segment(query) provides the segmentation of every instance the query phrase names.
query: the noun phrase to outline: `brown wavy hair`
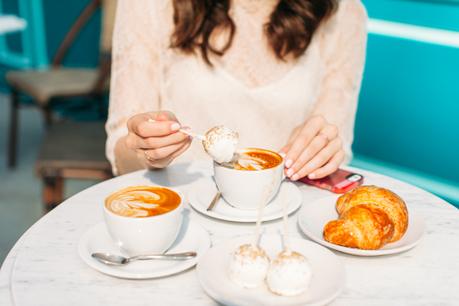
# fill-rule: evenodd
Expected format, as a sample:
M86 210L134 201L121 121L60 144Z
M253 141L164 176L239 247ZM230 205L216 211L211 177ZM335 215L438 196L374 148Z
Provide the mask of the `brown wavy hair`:
M231 0L173 0L174 13L173 18L175 28L171 38L171 47L178 49L187 54L192 53L198 50L207 64L211 65L209 54L221 56L230 48L236 28L235 24L229 15ZM338 5L336 0L280 0L271 15L269 22L263 26L270 46L278 59L285 60L290 54L296 59L305 52L309 45L315 32L324 19L331 15ZM223 46L218 47L213 45L210 39L214 31L227 33L227 38Z

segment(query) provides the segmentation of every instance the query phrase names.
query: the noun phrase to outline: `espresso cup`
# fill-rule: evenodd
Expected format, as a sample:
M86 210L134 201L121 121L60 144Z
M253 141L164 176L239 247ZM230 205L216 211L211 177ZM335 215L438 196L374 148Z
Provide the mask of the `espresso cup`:
M271 154L280 160L277 165L265 169L257 170L242 170L224 165L214 162L214 176L217 187L225 200L227 202L234 207L244 210L257 210L263 201L267 203L273 199L276 195L284 178L284 159L278 154L269 150L254 148L250 148L239 151L243 154L248 151L256 151Z
M183 197L175 190L169 188L158 186L135 186L123 189L109 196L106 201L103 207L104 217L108 232L120 249L131 256L139 255L164 253L174 242L178 235L183 219ZM147 210L147 215L143 216L124 210L124 206L129 207L128 202L125 206L123 203L111 206L114 201L125 201L129 202L133 198L132 194L139 193L141 199L147 199L151 202L158 198L153 194L158 193L158 189L165 191L159 195L158 205L166 207L168 199L164 199L168 194L174 198L174 208L161 209L163 210L159 213ZM131 203L138 203L139 201Z

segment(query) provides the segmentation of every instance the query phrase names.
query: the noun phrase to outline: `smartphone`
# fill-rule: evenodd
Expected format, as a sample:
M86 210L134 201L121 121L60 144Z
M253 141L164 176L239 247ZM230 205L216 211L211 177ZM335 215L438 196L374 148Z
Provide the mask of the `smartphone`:
M340 194L345 193L359 186L363 183L363 176L359 174L342 169L338 169L338 170L326 177L320 179L316 179L312 180L307 177L298 180L306 184L318 187L319 188L328 190L334 193Z

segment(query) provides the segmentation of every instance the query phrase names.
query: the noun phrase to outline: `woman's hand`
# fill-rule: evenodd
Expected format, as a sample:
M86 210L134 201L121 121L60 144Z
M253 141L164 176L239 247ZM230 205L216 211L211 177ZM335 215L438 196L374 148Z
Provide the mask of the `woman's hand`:
M170 164L173 160L187 150L191 143L190 137L183 133L179 132L180 125L173 113L164 111L162 112L153 112L138 114L130 118L127 123L128 130L128 134L125 138L125 144L127 148L135 152L138 159L145 167L152 168L163 168Z
M286 174L291 180L295 181L306 176L312 179L318 179L326 176L336 171L344 159L345 154L342 146L342 142L338 135L338 129L335 125L330 124L321 116L314 116L298 127L293 131L287 144L281 150L281 154L285 155L285 160Z

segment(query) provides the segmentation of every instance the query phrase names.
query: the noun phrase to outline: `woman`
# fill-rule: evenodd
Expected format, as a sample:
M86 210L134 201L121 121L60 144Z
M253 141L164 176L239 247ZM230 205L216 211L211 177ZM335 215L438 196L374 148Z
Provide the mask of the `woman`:
M107 124L107 155L117 174L144 168L164 168L176 158L184 160L206 158L201 145L178 130L184 125L201 134L215 125L225 125L240 133L240 146L260 147L280 151L286 158L286 175L293 180L306 176L312 179L321 178L335 171L343 161L350 159L355 114L364 63L366 42L366 13L359 0L119 0L114 38L112 79L109 118Z

